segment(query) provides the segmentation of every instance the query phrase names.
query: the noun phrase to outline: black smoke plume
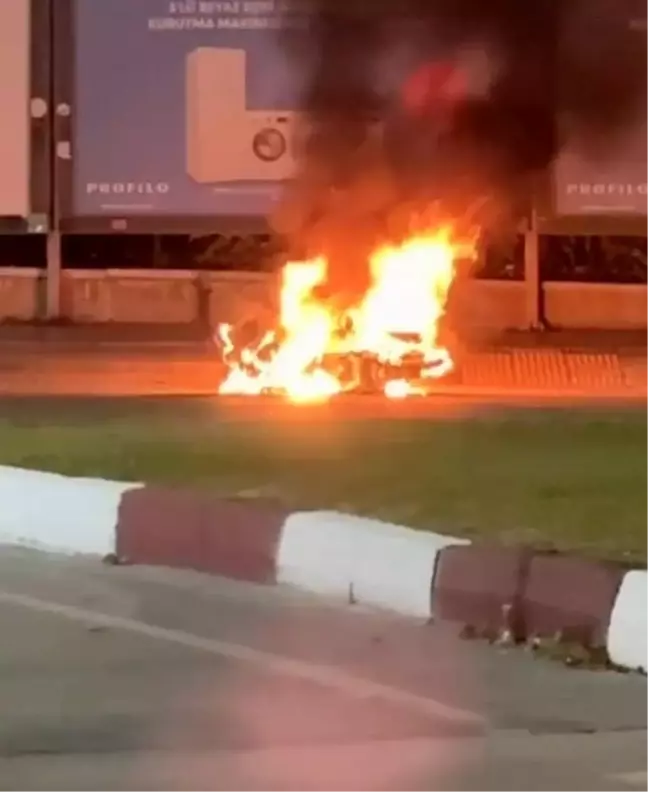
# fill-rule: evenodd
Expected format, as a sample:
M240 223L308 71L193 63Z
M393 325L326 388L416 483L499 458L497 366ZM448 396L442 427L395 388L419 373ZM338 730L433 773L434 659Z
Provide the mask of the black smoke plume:
M367 253L380 241L409 232L413 223L445 218L489 228L514 217L530 193L534 180L549 167L566 140L576 138L595 156L605 153L618 133L646 113L646 33L636 29L636 19L645 20L645 5L631 0L288 0L288 18L306 20L305 27L287 25L282 39L295 67L307 76L302 108L306 122L298 175L276 215L275 225L307 255L326 253L330 258L332 292L353 292L365 286ZM432 78L408 104L407 95L388 84L380 65L391 52L406 52L413 65L429 64Z

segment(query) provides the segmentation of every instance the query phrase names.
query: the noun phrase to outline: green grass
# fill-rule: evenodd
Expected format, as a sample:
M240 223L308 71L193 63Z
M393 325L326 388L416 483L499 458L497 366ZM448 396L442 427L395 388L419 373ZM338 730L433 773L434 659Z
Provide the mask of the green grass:
M189 484L219 493L277 497L290 506L342 509L448 533L576 549L592 555L646 562L646 415L638 412L560 411L491 413L460 418L439 417L434 420L346 420L330 410L282 411L274 419L235 421L225 409L202 403L171 410L168 405L144 404L135 410L116 407L113 402L82 413L71 407L0 406L0 463L80 475Z

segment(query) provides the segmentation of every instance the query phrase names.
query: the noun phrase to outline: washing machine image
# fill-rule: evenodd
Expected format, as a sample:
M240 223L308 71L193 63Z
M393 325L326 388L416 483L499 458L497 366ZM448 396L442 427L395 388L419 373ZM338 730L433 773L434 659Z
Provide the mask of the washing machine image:
M250 110L246 106L246 51L239 49L211 48L198 48L188 55L186 63L186 153L187 171L194 180L200 183L255 181L282 181L292 177L296 168L296 141L298 113L279 109Z

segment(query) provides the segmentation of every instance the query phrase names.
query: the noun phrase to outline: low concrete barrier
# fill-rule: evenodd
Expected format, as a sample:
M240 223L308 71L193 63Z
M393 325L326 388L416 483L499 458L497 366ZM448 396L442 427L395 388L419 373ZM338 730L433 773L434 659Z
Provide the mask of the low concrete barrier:
M206 284L210 323L213 327L220 322L231 323L255 319L262 320L267 319L269 324L278 313L279 281L276 275L261 273L235 272L204 273L202 283Z
M114 322L118 323L189 324L199 321L213 325L223 321L234 322L247 315L256 315L275 302L276 282L272 275L251 273L215 273L187 271L106 270L102 271L68 270L62 274L62 310L65 317L79 323Z
M4 320L31 321L40 315L45 282L44 271L36 268L23 269L13 268L0 268L0 321Z
M647 327L647 286L638 284L608 284L548 282L543 285L544 309L544 319L550 326L561 329L641 330Z
M200 321L213 326L221 322L235 323L249 319L263 319L277 314L279 292L277 277L267 273L124 270L63 270L61 278L61 310L64 318L76 323L96 323L189 324ZM453 301L453 311L457 318L457 325L479 332L526 328L525 286L524 282L469 281L461 284ZM10 270L0 270L0 321L10 318L26 321L43 318L43 307L38 299L38 270Z
M526 284L522 281L462 280L453 287L448 308L453 325L460 329L462 337L469 338L473 334L478 337L507 330L527 329L529 325L527 310Z
M63 318L78 323L204 324L214 326L221 322L237 322L248 319L263 319L276 314L279 293L277 277L268 273L125 270L63 270L61 277L61 306ZM647 288L643 285L617 285L574 283L547 283L543 285L544 317L551 326L562 329L642 330L646 328ZM451 295L450 311L454 323L466 337L529 327L527 285L521 281L493 281L467 280L457 284ZM44 318L45 271L37 269L0 268L0 320L32 321Z

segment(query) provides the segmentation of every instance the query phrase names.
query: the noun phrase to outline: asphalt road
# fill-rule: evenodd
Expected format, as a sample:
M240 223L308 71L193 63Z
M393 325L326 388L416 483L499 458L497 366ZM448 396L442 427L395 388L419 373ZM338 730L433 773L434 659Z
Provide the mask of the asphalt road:
M226 370L213 347L185 347L169 345L99 345L82 351L55 344L31 345L0 343L0 395L31 396L46 394L64 396L215 396ZM608 399L646 401L645 355L629 358L622 365L612 356L600 355L591 360L583 355L570 356L570 366L559 364L554 357L530 358L523 352L515 356L471 355L459 363L458 376L433 383L436 395L475 395L487 401L502 399L524 403L540 400Z
M0 790L278 789L418 789L578 790L646 788L646 680L641 676L567 669L518 650L504 650L461 639L448 625L428 625L339 603L325 602L280 587L267 588L161 569L104 567L94 559L68 559L15 548L0 549Z
M264 588L169 570L105 568L92 559L70 559L0 547L0 777L0 790L368 789L646 789L646 680L639 676L565 669L516 650L502 650L459 639L448 625L425 625L339 603L327 603L281 588ZM447 396L397 403L357 397L322 406L296 408L271 399L65 398L3 398L0 417L12 421L82 421L159 412L211 418L419 418L463 416L486 408L547 406L547 400L502 394L479 398ZM106 366L105 359L79 376L76 364L50 358L34 365L35 356L4 354L0 360L0 393L67 393L76 375L93 384L94 394L115 395L123 386L123 369ZM193 389L211 394L215 369L161 349L137 367L129 355L127 381L131 394L178 393L167 382L183 382L191 372ZM577 402L556 398L551 403L569 406ZM162 362L165 381L155 380Z

